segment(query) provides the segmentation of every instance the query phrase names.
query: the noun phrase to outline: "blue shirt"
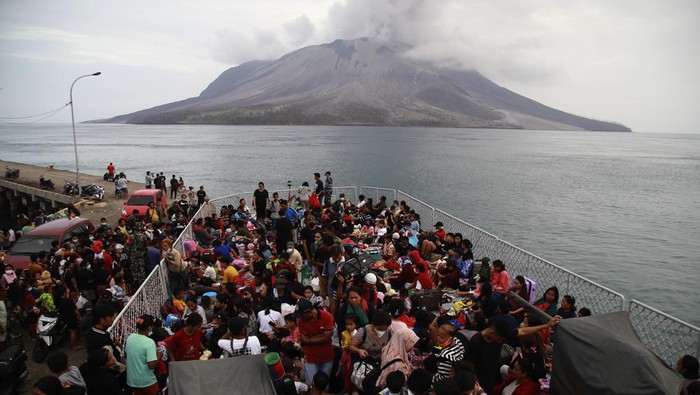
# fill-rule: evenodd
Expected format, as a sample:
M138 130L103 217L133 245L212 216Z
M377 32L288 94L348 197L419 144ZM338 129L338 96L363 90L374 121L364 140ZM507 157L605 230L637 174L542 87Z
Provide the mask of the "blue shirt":
M149 272L153 270L160 262L162 258L160 250L154 247L150 246L147 248L146 259L146 271Z

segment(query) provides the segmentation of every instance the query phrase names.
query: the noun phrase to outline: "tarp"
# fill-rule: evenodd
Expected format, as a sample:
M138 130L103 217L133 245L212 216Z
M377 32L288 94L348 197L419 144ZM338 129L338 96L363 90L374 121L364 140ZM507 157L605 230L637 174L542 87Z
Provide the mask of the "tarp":
M632 326L627 312L616 312L602 315L562 320L557 326L553 358L553 367L551 383L551 393L559 395L609 394L652 395L663 394L678 395L682 389L683 379L643 344Z
M276 393L268 368L264 360L265 354L242 356L230 358L201 361L189 361L173 362L169 364L169 395L205 395L256 394L275 395Z

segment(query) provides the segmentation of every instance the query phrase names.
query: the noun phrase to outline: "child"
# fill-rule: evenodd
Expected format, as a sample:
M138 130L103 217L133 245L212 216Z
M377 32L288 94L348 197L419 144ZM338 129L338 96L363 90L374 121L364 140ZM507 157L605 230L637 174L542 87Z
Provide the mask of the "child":
M181 316L183 315L186 307L187 307L184 298L185 293L183 289L175 289L173 292L173 296L172 300L173 306L177 311L177 313Z
M400 395L404 394L403 388L406 380L404 373L400 371L393 371L387 375L386 383L387 387L383 389L380 393L380 395Z
M162 353L162 357L154 371L154 373L157 379L159 387L162 390L167 386L168 368L167 364L168 360L168 355L166 345L164 341L169 335L166 329L161 326L154 328L150 338L156 343L157 353Z
M341 344L342 352L337 375L343 374L343 386L345 391L350 393L353 389L353 384L351 380L352 364L353 362L351 353L347 348L349 345L352 338L360 326L360 319L356 314L348 313L345 319L345 329L341 334Z
M341 337L341 348L345 351L349 344L352 338L356 332L358 327L360 326L359 322L359 318L356 314L350 313L346 315L345 322L345 326L346 330L342 332Z
M329 382L329 376L325 373L319 370L314 376L312 380L312 388L310 394L313 395L326 395L329 394L325 391L328 386Z
M317 307L320 306L323 300L320 296L316 294L311 286L306 286L304 289L304 297L309 300L312 304L313 305Z
M111 287L111 291L113 295L113 299L120 308L128 303L129 297L125 295L124 288L124 283L123 276L120 272L113 277L114 283Z
M299 344L299 330L297 326L296 318L295 318L293 313L289 313L284 318L285 324L285 328L289 331L289 335L282 339L282 343L290 343Z
M82 387L86 391L87 389L86 384L79 370L76 366L69 366L68 361L68 355L64 352L58 352L49 356L46 361L49 369L52 375L56 376L64 387L64 388L77 387Z

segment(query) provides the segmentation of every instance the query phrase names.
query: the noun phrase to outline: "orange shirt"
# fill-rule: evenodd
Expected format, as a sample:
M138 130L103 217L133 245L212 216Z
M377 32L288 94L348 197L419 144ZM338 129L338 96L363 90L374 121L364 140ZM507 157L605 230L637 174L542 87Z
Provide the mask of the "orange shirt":
M236 279L239 275L239 274L235 267L231 265L230 265L224 270L223 275L222 284L231 283L235 283Z

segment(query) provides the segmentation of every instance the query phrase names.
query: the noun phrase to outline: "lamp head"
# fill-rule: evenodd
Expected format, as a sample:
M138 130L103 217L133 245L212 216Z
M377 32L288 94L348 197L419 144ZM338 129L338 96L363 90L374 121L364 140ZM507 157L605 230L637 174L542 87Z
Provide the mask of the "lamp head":
M96 72L91 75L93 76L97 76L101 75L101 72Z

